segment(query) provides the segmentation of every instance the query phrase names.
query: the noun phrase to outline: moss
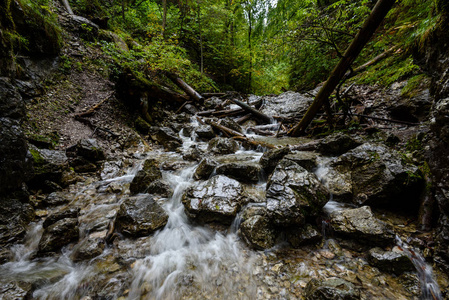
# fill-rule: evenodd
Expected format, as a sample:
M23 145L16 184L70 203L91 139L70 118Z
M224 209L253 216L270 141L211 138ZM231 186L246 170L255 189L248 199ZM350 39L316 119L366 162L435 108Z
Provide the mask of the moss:
M411 98L417 95L418 92L424 89L428 86L430 82L430 78L426 75L424 74L420 74L412 77L407 81L407 83L401 91L401 96L408 98Z
M39 165L41 165L45 163L45 161L44 159L36 149L29 149L30 152L33 158L33 162L35 167Z

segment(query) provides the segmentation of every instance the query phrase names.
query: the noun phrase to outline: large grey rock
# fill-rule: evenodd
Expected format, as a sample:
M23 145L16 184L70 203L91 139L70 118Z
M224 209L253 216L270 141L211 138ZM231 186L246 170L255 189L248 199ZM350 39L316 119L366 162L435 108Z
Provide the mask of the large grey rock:
M330 226L335 234L357 241L363 244L380 245L379 246L393 244L395 236L391 226L375 218L369 206L365 206L360 208L343 210L337 210L331 213L329 217L330 219Z
M230 154L234 153L238 150L239 146L237 142L235 140L228 138L217 137L212 139L209 143L208 147L208 151L209 151L214 154Z
M248 207L243 214L243 221L240 225L239 231L240 235L247 244L256 249L269 249L275 245L276 236L276 232L271 224L267 215L267 211L265 207Z
M77 144L77 154L82 157L86 158L87 160L95 162L100 160L104 160L105 159L105 155L103 150L96 139L81 139Z
M69 218L72 219L77 219L79 216L80 208L76 208L72 207L73 208L64 209L64 210L53 213L48 216L43 223L43 228L46 228L60 220Z
M267 193L266 197L268 214L275 224L284 226L299 225L304 224L307 218L315 218L320 214L323 207L329 199L329 193L324 187L318 179L315 174L311 173L292 161L284 159L278 165L268 180L267 185Z
M357 140L346 134L341 133L337 133L332 135L328 136L319 142L318 147L317 146L319 152L328 155L340 155L350 150L355 148L361 144L361 142Z
M284 147L282 148L276 149L272 149L265 152L264 152L259 161L259 162L261 166L264 170L267 175L271 174L280 160L289 153L290 150L289 147Z
M397 275L400 275L405 272L411 272L416 270L413 264L406 254L398 249L394 247L393 251L385 251L377 247L370 250L368 260L371 265L378 268L379 270L390 273L393 273Z
M166 198L169 198L173 196L174 191L171 187L166 181L159 179L150 183L146 191L150 194L159 195Z
M344 173L351 173L353 193L354 197L353 202L359 205L367 205L379 207L410 209L417 208L419 204L419 196L423 186L423 179L420 170L415 166L404 163L400 154L383 146L367 143L352 150L341 156L332 166Z
M269 116L279 116L283 117L287 119L296 118L301 118L307 110L313 100L313 97L303 95L299 93L289 91L282 94L275 96L267 96L263 98L265 101L265 105L261 111L265 114Z
M198 180L201 179L208 179L215 169L219 164L214 159L206 157L201 160L194 174L194 178Z
M30 145L30 152L33 158L34 173L34 177L30 180L30 186L38 188L42 187L46 181L51 181L61 185L62 179L63 172L69 169L68 159L64 151L58 150L43 149L39 149L34 146Z
M312 172L317 166L317 162L318 154L314 152L306 151L300 151L298 152L294 152L289 154L285 156L285 158L293 161L310 172Z
M306 286L305 291L305 299L310 300L355 300L360 299L360 291L352 283L342 279L333 277L320 280L314 278L310 280Z
M169 151L173 151L182 146L182 141L176 133L171 129L167 127L161 127L163 128L158 128L155 135L156 140L167 150Z
M201 125L196 128L195 132L198 137L198 138L202 139L207 140L214 138L216 136L211 125Z
M154 159L147 159L144 163L141 170L140 169L133 179L130 185L130 190L131 194L135 194L139 193L146 192L150 184L155 181L162 178L162 174L159 168L158 162Z
M233 162L227 163L221 165L216 168L216 174L224 175L231 178L235 179L241 182L253 183L257 183L259 180L261 171L261 167L257 163L245 162Z
M225 224L230 224L233 220L242 206L247 200L242 185L237 181L222 175L217 175L206 181L197 183L187 189L182 198L182 202L185 206L187 215L202 222L219 222Z
M38 249L38 253L42 255L48 253L57 252L64 246L68 244L73 241L76 241L79 237L78 218L66 218L57 221L45 228L44 232L39 242Z
M168 216L159 204L155 200L153 195L142 194L136 196L130 197L124 200L120 207L120 209L117 214L116 222L116 226L120 232L132 236L143 236L148 235L161 228L168 222Z

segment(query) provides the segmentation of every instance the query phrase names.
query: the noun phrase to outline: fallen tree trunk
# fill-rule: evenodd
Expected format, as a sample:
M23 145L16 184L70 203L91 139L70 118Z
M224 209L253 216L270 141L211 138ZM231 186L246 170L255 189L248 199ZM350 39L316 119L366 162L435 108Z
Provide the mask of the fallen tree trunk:
M193 99L198 102L202 104L204 100L203 96L202 96L186 83L184 81L174 74L167 72L166 74L169 79L171 80L188 95Z
M338 64L331 73L328 79L318 93L313 102L299 123L287 133L292 136L298 136L304 133L306 129L315 116L339 83L351 65L357 57L365 45L370 39L395 2L395 0L378 0L370 15L357 35L351 43Z
M206 99L208 98L215 97L221 97L226 95L226 93L202 93L201 95Z
M394 46L386 50L382 53L375 57L371 60L353 70L353 72L352 73L348 73L346 74L347 78L353 77L354 76L364 71L369 67L376 64L382 60L390 56L398 47L399 46Z
M252 114L257 118L262 120L268 123L271 123L273 119L254 108L253 108L247 104L235 99L231 99L232 103L233 102L244 109L246 111Z
M76 114L75 115L74 117L76 118L85 117L92 115L102 104L108 100L113 96L114 92L111 93L101 101L95 105L93 106L89 109L87 111Z

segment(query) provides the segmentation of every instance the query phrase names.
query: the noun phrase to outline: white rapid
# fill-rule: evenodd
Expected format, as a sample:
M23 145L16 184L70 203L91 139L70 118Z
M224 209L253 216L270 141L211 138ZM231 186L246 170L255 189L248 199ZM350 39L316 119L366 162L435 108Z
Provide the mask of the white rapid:
M197 299L200 294L204 297L213 296L220 299L227 298L232 299L253 299L255 294L255 285L251 283L252 261L250 252L244 251L235 232L215 232L207 228L191 224L186 216L181 200L183 192L192 182L192 175L195 167L191 167L184 170L179 174L164 174L174 189L174 196L163 206L170 217L165 227L151 238L150 255L135 262L132 271L132 282L128 299L179 299L183 297Z

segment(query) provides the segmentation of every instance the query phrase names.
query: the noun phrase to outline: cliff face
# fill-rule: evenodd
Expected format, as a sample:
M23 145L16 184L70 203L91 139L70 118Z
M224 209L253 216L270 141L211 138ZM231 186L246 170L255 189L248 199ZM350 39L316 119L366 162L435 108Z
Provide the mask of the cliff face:
M432 77L431 89L431 93L434 98L434 102L432 110L431 134L426 152L426 159L430 167L433 177L435 192L435 198L438 204L439 211L438 228L436 236L436 261L442 266L449 270L449 157L448 153L449 145L449 6L446 0L440 0L439 9L442 14L441 19L434 31L426 38L423 46L416 50L415 56L416 62Z

